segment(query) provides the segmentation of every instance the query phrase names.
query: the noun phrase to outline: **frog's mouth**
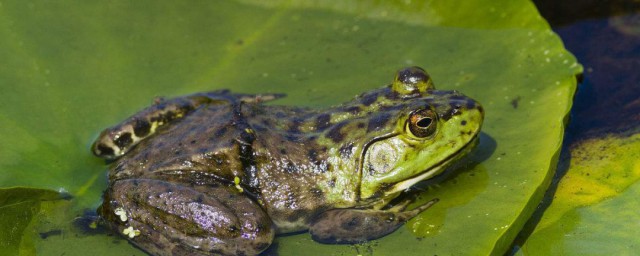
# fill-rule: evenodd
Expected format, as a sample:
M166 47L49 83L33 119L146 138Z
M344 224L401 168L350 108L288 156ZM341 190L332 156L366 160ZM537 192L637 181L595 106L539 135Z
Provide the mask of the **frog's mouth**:
M429 169L422 172L416 176L412 177L408 179L395 184L391 187L385 192L385 196L397 195L399 193L409 188L415 184L421 181L432 177L439 174L453 162L465 156L478 145L479 141L477 133L473 138L457 151L455 153L444 159Z

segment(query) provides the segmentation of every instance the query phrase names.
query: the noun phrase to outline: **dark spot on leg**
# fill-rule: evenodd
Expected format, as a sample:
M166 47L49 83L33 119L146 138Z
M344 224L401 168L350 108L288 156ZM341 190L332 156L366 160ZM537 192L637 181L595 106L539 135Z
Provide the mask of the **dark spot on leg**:
M158 122L166 124L175 118L175 113L172 111L168 111L164 113L161 113L158 115L150 118L151 122ZM158 106L162 107L161 110L163 110L165 106L164 107L164 104Z
M100 155L113 155L115 153L113 149L112 148L107 146L103 144L98 144L97 148L100 153Z
M114 142L118 147L123 148L124 148L130 145L133 141L130 133L127 132L120 135Z
M463 126L467 124L467 121L466 120L462 120L460 124Z
M146 136L150 133L151 125L146 120L136 119L136 120L133 126L134 132L134 134L138 137L142 137Z

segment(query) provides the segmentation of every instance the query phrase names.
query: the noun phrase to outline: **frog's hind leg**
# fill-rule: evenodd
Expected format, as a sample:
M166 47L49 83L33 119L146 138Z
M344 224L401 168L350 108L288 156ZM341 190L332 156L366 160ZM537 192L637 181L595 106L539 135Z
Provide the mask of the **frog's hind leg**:
M157 128L167 124L188 114L203 104L223 104L235 100L226 90L206 93L196 94L167 100L157 99L155 104L133 115L126 120L114 126L105 129L98 137L92 146L92 152L97 156L107 159L114 159L121 156L142 140L154 134Z
M199 107L201 105L208 104L252 103L256 104L277 99L286 96L283 94L261 94L257 95L249 94L233 94L226 90L218 90L209 92L190 95L167 100L157 99L155 104L133 115L126 120L112 127L105 129L98 137L92 146L92 151L96 156L108 159L114 159L121 156L138 143L148 137L155 133L156 129L173 121L182 118Z
M232 185L220 184L199 185L176 183L166 181L145 179L115 181L105 193L104 203L98 211L103 218L108 221L115 230L128 237L130 241L153 255L256 255L267 248L272 242L275 232L268 216L258 204Z
M386 210L368 209L334 209L326 211L313 218L310 227L310 231L313 240L323 243L351 244L358 243L379 238L392 232L404 223L430 207L438 201L438 199L434 199L412 210L405 211L406 203L401 203Z

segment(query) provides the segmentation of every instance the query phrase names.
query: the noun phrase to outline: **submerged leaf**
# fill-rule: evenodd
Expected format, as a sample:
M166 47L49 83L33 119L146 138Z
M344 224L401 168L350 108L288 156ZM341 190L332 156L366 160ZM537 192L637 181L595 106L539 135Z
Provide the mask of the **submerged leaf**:
M33 219L40 211L41 202L61 199L61 195L57 192L49 190L32 188L15 187L13 188L0 188L0 195L0 225L0 255L27 255L34 251L31 239L31 232L26 230L33 220Z
M615 254L626 254L631 255L636 253L635 245L640 241L640 205L637 199L640 193L640 133L629 136L608 136L601 138L592 138L581 141L571 148L570 167L559 183L552 202L546 210L532 234L522 247L522 252L528 255L577 255L592 254L596 255Z

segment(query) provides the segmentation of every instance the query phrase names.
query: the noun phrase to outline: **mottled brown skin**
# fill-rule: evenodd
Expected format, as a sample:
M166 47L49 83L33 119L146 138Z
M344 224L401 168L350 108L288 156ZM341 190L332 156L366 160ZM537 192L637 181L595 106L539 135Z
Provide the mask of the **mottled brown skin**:
M384 236L432 204L425 205L411 211L404 211L404 207L381 210L401 189L418 181L413 179L421 173L410 174L411 184L364 184L363 180L391 168L385 164L367 162L371 157L367 149L379 142L399 135L408 121L419 129L421 115L412 114L417 110L433 115L433 120L424 118L424 125L439 125L468 110L480 113L468 122L482 122L482 107L476 102L455 91L436 91L423 69L410 68L399 71L394 85L365 93L348 103L324 110L265 105L260 103L282 97L277 94L257 95L235 94L225 91L201 93L160 102L134 115L120 124L104 131L94 144L93 151L98 156L114 160L109 173L109 185L99 212L116 230L131 227L141 232L130 241L154 255L207 255L211 253L230 255L254 255L266 249L271 243L275 234L311 229L315 239L322 242L355 243ZM461 129L460 136L468 136L463 145L456 146L455 155L439 161L440 168L467 152L479 129L479 125L468 131ZM115 214L119 208L126 212L127 220L123 221ZM365 221L350 230L346 228L357 218ZM426 139L438 130L424 129Z

